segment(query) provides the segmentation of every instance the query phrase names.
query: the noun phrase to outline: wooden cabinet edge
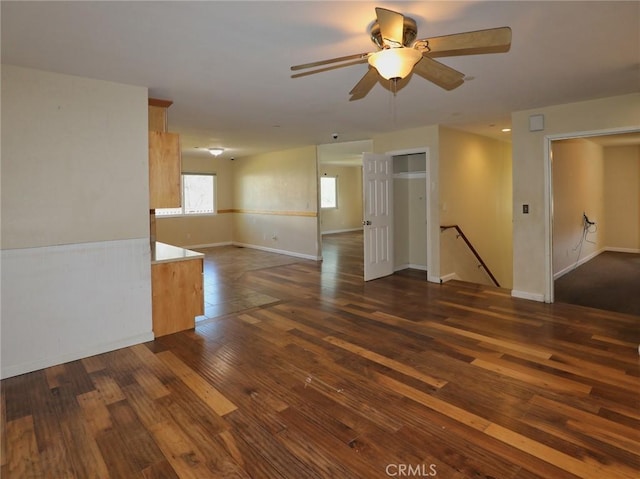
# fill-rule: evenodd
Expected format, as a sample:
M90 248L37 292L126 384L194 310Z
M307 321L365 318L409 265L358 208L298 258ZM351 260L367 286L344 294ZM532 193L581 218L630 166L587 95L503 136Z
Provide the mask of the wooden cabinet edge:
M155 337L163 336L184 330L195 328L195 317L204 314L203 258L152 264L152 312L153 332Z

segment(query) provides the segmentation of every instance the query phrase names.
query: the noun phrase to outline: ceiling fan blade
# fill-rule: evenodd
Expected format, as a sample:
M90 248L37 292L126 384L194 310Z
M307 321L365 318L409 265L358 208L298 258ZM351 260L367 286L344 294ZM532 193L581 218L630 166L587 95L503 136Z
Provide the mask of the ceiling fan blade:
M291 75L291 78L297 78L314 74L333 70L341 68L348 66L365 63L367 60L365 57L364 59L360 59L335 65L326 66L326 67L307 71Z
M386 9L378 7L376 9L377 20L379 25L382 38L385 44L390 47L401 47L403 44L404 16L402 14Z
M430 57L436 57L507 52L510 48L512 35L510 27L495 28L435 37L416 41L414 47Z
M341 57L319 61L298 65L292 66L290 69L294 71L311 68L319 66L359 59L366 59L371 53L361 53L359 54L349 55Z
M378 74L376 68L369 67L367 72L354 87L354 88L349 92L351 96L350 101L357 100L362 98L366 96L370 90L371 90L378 80Z
M461 85L464 81L464 74L454 69L428 57L423 56L414 67L414 72L426 79L447 90L451 90Z

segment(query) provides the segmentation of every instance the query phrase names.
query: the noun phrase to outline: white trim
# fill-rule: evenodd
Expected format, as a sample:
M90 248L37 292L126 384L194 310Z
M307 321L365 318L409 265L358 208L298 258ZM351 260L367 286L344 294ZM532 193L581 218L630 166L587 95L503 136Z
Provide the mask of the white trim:
M552 166L551 147L553 139L553 135L544 136L544 236L545 240L544 251L545 276L544 293L542 296L542 300L548 303L554 303L553 266L553 202L552 179ZM515 291L512 291L512 296L519 297L524 297L515 295Z
M445 275L440 278L441 282L444 283L453 280L458 280L460 279L458 275L455 273L452 273Z
M511 292L511 296L515 298L517 298L536 301L539 302L545 302L545 300L544 295L536 293L531 293L523 291L513 290Z
M605 246L604 251L608 251L626 253L640 254L640 249L636 248L631 248L611 247L606 247Z
M409 263L408 268L423 271L427 271L427 266L425 265L413 264Z
M232 242L233 245L236 246L259 250L269 252L306 259L317 261L323 260L321 256L316 256L284 250L249 244L236 242Z
M427 281L433 283L441 284L443 282L441 278L436 276L428 275L427 276Z
M423 271L427 271L427 267L424 265L406 263L404 264L395 266L394 268L394 272L401 271L405 269L413 269Z

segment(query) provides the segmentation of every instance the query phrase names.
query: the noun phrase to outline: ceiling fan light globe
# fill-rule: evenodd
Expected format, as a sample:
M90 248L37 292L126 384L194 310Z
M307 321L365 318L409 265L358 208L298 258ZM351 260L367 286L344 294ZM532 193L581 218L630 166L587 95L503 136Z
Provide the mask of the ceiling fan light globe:
M401 47L402 48L391 48L382 50L371 55L368 60L369 64L375 68L383 78L387 80L394 79L402 79L409 75L417 62L422 58L422 54L417 49Z

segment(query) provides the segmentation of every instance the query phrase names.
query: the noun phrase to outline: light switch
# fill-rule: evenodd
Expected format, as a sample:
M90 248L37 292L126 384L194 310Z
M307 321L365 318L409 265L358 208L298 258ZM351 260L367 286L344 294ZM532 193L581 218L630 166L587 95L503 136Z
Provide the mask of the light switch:
M523 214L528 214L529 212L529 205L527 204L523 204L522 206L522 210Z

